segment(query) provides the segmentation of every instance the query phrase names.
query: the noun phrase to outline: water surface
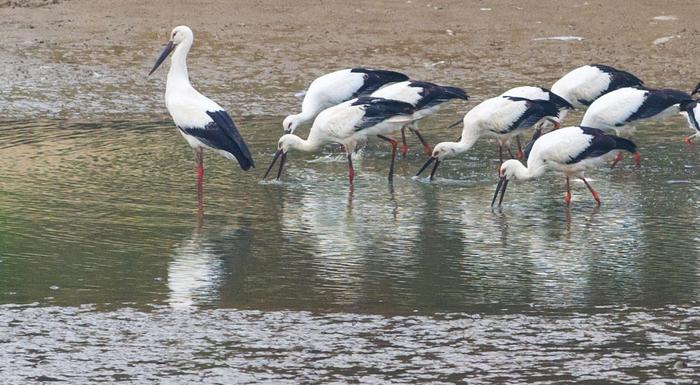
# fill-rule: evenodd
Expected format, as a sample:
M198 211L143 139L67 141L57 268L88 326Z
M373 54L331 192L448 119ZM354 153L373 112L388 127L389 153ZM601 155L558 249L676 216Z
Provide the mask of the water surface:
M529 381L541 383L609 379L631 383L661 379L690 383L700 350L697 321L700 190L697 147L682 144L685 126L681 119L641 126L636 137L644 160L640 170L629 159L618 169L591 173L590 179L604 201L598 209L582 183L575 183L572 208L564 207L563 177L551 174L536 182L512 184L501 210L488 207L496 182L497 153L495 143L483 140L465 156L444 163L435 182L411 178L425 159L413 137L409 159L398 161L394 185L386 183L389 154L386 144L372 141L357 165L359 174L353 189L347 185L345 160L333 145L316 154L291 153L281 182L259 181L275 149L281 117L238 119L259 168L245 174L232 162L212 154L206 156L203 198L198 199L191 151L169 121L83 123L61 120L4 121L0 125L0 304L0 357L11 384L58 378L73 383L124 380L147 382L171 381L296 383L295 379L364 383ZM459 135L445 129L458 107L425 124L427 138L432 142Z

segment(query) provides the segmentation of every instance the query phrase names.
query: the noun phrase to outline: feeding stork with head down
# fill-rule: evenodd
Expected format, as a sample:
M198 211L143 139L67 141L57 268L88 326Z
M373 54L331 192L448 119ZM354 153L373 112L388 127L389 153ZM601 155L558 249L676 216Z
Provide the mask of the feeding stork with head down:
M565 199L567 206L571 203L570 177L577 177L581 179L592 194L598 205L602 204L599 195L584 177L584 172L601 164L611 152L623 150L634 154L635 158L639 163L639 155L635 144L627 139L605 133L601 130L593 128L573 126L562 128L543 135L535 141L526 166L517 160L508 160L501 165L500 172L500 178L491 204L493 207L499 194L502 194L497 205L501 205L509 181L513 179L528 180L539 177L549 170L564 172L566 179L566 194Z
M248 170L255 165L247 146L230 116L223 108L194 89L189 80L186 61L187 55L193 43L193 32L188 26L178 26L172 30L169 42L148 75L153 73L172 52L171 64L167 77L165 97L166 106L179 131L194 151L194 155L197 165L198 187L201 192L203 175L203 148L209 148L229 159L236 159L243 170Z
M386 135L396 131L411 121L415 107L408 103L382 98L363 96L323 110L315 119L307 139L305 140L293 134L285 134L278 140L278 149L263 179L267 177L277 160L281 157L280 164L277 174L277 180L281 175L288 152L293 149L308 152L314 151L326 143L338 143L344 146L348 162L349 170L348 177L351 184L354 180L355 173L352 161L352 154L358 145L367 141L369 136L376 136L390 143L392 147L392 155L388 179L392 180L398 142Z
M443 142L436 145L431 156L415 176L419 176L431 163L435 163L429 177L432 180L440 163L446 158L455 156L469 150L481 136L488 136L495 137L499 145L499 154L500 162L503 163L503 147L509 145L512 138L527 129L538 126L548 120L558 128L558 118L559 110L555 104L546 100L531 100L523 98L508 96L499 96L484 101L466 113L463 119L463 128L461 138L456 142Z

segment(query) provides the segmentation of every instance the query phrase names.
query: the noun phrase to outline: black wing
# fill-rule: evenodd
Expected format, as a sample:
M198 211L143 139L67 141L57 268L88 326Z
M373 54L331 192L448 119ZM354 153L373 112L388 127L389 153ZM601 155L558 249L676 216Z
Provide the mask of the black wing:
M351 73L363 73L365 80L363 86L356 91L351 98L355 98L361 95L370 94L386 84L391 83L405 81L409 79L406 75L398 72L383 70L376 70L364 68L352 68Z
M660 113L664 110L676 104L687 102L692 102L692 98L684 92L671 89L662 89L658 90L648 89L645 100L636 112L635 112L626 119L626 122L631 122L637 120L650 118Z
M394 100L374 97L361 97L351 104L354 106L359 105L364 106L364 114L360 122L355 127L355 131L359 131L376 125L392 117L400 115L410 115L415 112L415 108L411 104Z
M543 91L548 93L550 102L554 103L559 109L568 109L573 110L574 106L570 104L567 100L558 95L554 93L550 90L546 88L542 88Z
M613 150L625 150L634 153L637 151L636 146L633 142L627 139L612 135L609 135L599 129L587 127L579 127L586 134L592 136L589 146L575 157L571 157L567 164L572 164L588 158L595 158L604 155Z
M604 94L620 88L627 87L631 87L642 86L644 82L631 73L608 66L599 64L593 64L592 66L597 68L606 73L610 75L610 83L607 89L602 93Z
M504 97L513 101L522 101L526 103L526 110L505 130L508 132L519 129L523 129L532 127L545 117L550 117L559 118L559 111L556 105L550 101L542 100L534 100L518 97L504 96Z
M458 87L442 86L427 82L419 81L412 81L408 84L411 87L423 88L421 92L420 91L421 98L415 107L418 110L433 107L452 99L457 99L468 100L468 96L464 90Z
M204 128L192 128L178 127L184 132L195 137L206 145L212 148L226 151L232 154L238 160L240 167L244 170L248 170L254 166L254 162L247 146L237 129L231 118L224 110L206 112L212 118L213 122L208 123Z

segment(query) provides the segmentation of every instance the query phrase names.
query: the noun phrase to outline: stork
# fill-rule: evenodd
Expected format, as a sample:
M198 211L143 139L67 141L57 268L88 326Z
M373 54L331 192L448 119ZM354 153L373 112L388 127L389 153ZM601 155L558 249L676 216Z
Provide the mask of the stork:
M509 160L503 163L500 168L500 178L491 205L494 206L500 192L501 195L498 203L499 207L503 200L508 183L511 179L529 180L539 177L549 170L553 170L563 172L566 178L566 193L565 200L568 207L571 201L570 178L577 177L581 179L589 190L599 206L602 204L599 195L584 177L584 172L599 165L604 161L608 154L614 151L624 150L634 154L635 158L639 163L640 157L635 144L627 139L605 133L601 130L594 128L573 126L559 129L543 135L535 141L526 166L517 160Z
M168 43L151 70L148 75L153 74L169 55L173 53L167 79L165 97L166 106L179 131L194 151L194 157L197 165L198 191L202 191L203 167L203 149L208 148L229 159L236 159L243 170L248 170L254 166L254 161L246 144L228 113L218 104L201 94L190 84L187 68L186 59L193 42L193 32L188 26L178 26L172 30Z

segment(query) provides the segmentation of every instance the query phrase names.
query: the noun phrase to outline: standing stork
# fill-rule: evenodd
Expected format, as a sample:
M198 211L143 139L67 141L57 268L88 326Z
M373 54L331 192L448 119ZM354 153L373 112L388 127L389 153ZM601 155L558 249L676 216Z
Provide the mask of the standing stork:
M426 156L432 154L432 148L424 139L417 127L417 121L425 117L433 114L437 112L442 104L453 99L460 99L466 101L469 97L463 89L457 87L445 86L441 86L434 83L412 80L391 84L372 93L371 96L401 101L412 104L417 111L413 114L413 121L401 129L402 141L402 157L406 159L407 147L405 135L405 129L407 128L416 135L423 145Z
M203 171L203 148L209 148L229 159L236 159L243 170L248 170L255 165L247 146L228 113L220 106L194 89L189 80L186 61L187 55L193 43L193 32L188 26L178 26L172 30L169 41L162 53L149 73L150 76L172 52L171 64L167 77L165 97L166 106L179 131L193 149L195 160L197 164L198 186L200 192L202 188Z
M632 123L648 120L661 120L682 112L686 114L691 128L700 131L694 109L698 105L688 94L682 91L671 89L652 89L644 87L635 88L625 87L611 92L599 98L588 108L581 122L582 126L613 130L619 135L629 137L636 130ZM621 151L613 163L612 168L622 157ZM695 135L686 137L685 141L689 143Z
M531 100L523 98L508 96L498 96L484 101L465 114L463 121L463 129L461 137L458 142L443 142L436 145L431 156L418 172L416 176L420 175L431 163L435 162L429 178L432 180L440 163L446 158L458 155L469 150L481 136L486 135L495 137L499 145L499 154L500 162L503 163L503 146L509 146L511 138L528 129L542 124L547 121L558 127L559 110L554 103L544 100Z
M304 93L301 113L287 116L283 122L284 133L293 133L299 125L314 118L322 111L327 108L358 97L358 96L370 94L386 84L408 80L408 76L398 72L363 68L350 68L341 70L326 74L315 79Z
M552 85L551 91L565 99L572 105L577 108L581 108L588 106L601 96L607 93L623 87L643 86L643 81L632 74L609 66L598 64L580 66L566 74Z
M352 162L352 154L358 144L366 142L369 136L375 135L381 139L389 142L392 147L392 157L388 177L389 181L393 180L394 163L398 145L397 141L385 135L396 131L406 124L410 122L415 111L415 107L408 103L388 99L364 96L323 110L315 119L307 139L305 140L293 134L285 134L278 140L278 149L263 179L267 177L277 160L281 157L280 165L277 174L277 180L281 176L288 152L292 149L308 152L314 151L324 144L333 142L343 145L346 151L349 169L348 177L351 185L354 180L355 173Z
M500 169L500 178L490 206L494 206L499 193L502 194L498 203L499 207L503 200L509 180L516 179L527 180L539 177L549 170L556 170L564 173L566 178L566 193L565 200L568 207L571 201L570 178L577 177L581 179L589 190L600 207L601 203L599 195L584 177L584 171L595 167L604 161L606 155L614 151L624 150L633 153L638 163L640 158L635 144L630 140L616 136L606 134L601 130L593 128L572 126L559 129L541 136L534 144L530 155L527 161L527 167L517 160L509 160L503 163Z

